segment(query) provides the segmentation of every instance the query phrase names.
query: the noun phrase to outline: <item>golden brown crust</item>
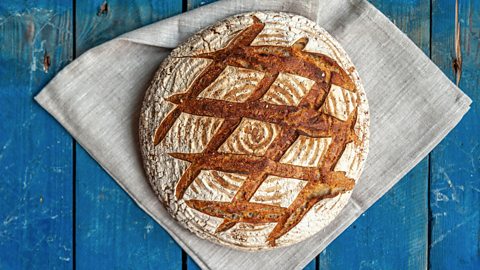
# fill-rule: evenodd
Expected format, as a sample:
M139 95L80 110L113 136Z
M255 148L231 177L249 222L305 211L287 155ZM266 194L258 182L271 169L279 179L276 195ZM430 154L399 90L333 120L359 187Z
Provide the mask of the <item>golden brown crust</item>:
M233 227L237 222L258 223L276 222L277 224L266 240L273 246L275 241L300 222L303 216L320 200L333 197L353 188L355 181L343 173L334 171L335 166L346 147L347 143L358 141L354 132L357 110L352 113L347 121L342 121L319 110L329 92L331 83L356 93L355 84L345 71L332 59L325 55L303 51L308 41L308 38L301 38L290 47L270 46L249 46L255 38L265 26L258 18L253 17L254 23L239 34L226 48L213 52L200 54L195 57L210 59L211 63L191 85L185 93L170 96L166 99L176 106L160 124L156 130L153 143L160 143L181 113L221 118L225 120L201 154L169 153L172 157L187 161L191 164L183 174L176 187L175 195L179 200L183 198L185 192L202 170L215 170L249 175L231 202L222 202L191 200L185 201L188 206L208 215L223 218L224 222L217 228L217 232L225 231ZM243 117L275 124L281 128L281 132L271 143L263 157L246 155L219 153L218 149L239 125ZM265 74L247 101L242 103L197 97L198 95L220 75L227 66L256 70ZM305 180L307 184L289 207L284 208L266 204L248 202L268 175ZM301 100L298 106L280 105L259 101L277 78L279 73L287 73L304 77L315 82L309 92ZM312 168L280 163L280 159L300 135L312 137L331 137L332 139L322 163L318 168Z
M197 33L175 49L162 64L149 87L143 103L140 125L140 138L146 173L153 188L171 215L182 225L198 236L229 247L250 250L268 249L290 245L306 239L327 226L348 202L363 167L368 147L368 107L365 95L355 68L341 47L328 33L313 22L298 15L270 12L252 12L231 17Z

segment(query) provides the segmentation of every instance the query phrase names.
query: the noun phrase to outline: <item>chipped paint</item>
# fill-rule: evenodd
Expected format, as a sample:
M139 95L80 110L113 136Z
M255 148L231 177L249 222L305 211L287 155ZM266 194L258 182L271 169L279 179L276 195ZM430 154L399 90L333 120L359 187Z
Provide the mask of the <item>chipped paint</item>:
M56 263L58 257L71 258L71 251L66 252L57 245L70 245L72 236L71 229L71 172L71 137L34 102L33 97L61 67L70 61L72 34L71 11L58 0L50 1L39 0L34 3L35 7L29 2L16 3L11 1L0 2L0 61L2 65L0 69L0 113L2 120L0 138L0 165L2 184L0 189L2 204L7 205L0 209L0 251L0 269L28 268L30 264L43 269L71 267L71 262ZM50 174L49 166L66 168L64 173ZM54 141L62 141L57 146Z
M107 15L109 11L109 6L107 1L104 1L100 6L97 13L97 16L100 16Z
M456 0L455 5L455 34L454 43L455 53L455 57L453 60L452 65L456 79L456 83L458 87L461 78L462 70L462 66L461 35L461 25L458 17L459 13L459 5L458 0Z

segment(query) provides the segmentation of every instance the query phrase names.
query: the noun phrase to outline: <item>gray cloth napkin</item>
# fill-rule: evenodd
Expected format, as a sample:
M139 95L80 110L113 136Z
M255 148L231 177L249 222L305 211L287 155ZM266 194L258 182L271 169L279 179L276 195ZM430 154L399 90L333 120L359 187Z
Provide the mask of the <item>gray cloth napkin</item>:
M309 0L253 1L229 0L215 3L153 24L123 35L88 51L61 71L36 97L39 104L52 114L133 199L139 206L157 221L203 269L293 269L302 268L320 252L434 148L459 121L468 110L471 100L464 94L398 29L382 14L369 3L362 0ZM229 249L198 238L181 227L170 217L152 191L143 170L138 141L138 121L140 106L147 86L158 66L173 48L197 31L217 21L234 14L256 10L283 11L302 15L315 21L333 35L342 45L356 66L363 82L369 102L371 117L370 150L365 169L349 203L337 218L322 231L309 239L293 246L269 251L251 253Z

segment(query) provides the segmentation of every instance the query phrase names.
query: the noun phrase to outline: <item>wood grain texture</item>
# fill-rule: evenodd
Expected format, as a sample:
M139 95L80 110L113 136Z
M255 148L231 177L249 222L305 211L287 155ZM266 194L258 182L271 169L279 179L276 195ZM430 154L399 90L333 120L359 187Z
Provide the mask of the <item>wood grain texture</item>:
M459 86L473 101L470 110L455 129L439 144L431 154L431 165L430 200L431 222L430 269L480 269L480 120L480 22L480 0L471 0L469 1L459 1L459 12L458 16L461 32L460 44L462 59L462 73ZM456 78L453 65L456 55L454 43L455 27L455 1L445 0L434 0L432 8L432 59L453 82Z
M428 219L427 203L428 185L428 160L426 159L419 164L384 196L369 209L340 236L320 254L320 269L425 269L427 265L427 257L428 235L427 227ZM430 5L429 0L414 0L410 1L390 0L376 0L371 2L388 17L403 31L427 54L429 50L429 15Z
M181 250L168 233L136 205L130 198L107 174L81 147L77 147L77 165L76 202L77 208L76 212L77 218L76 227L76 263L77 269L182 269Z
M64 129L46 112L34 102L33 97L59 70L72 59L72 15L70 2L59 1L31 1L27 3L9 3L5 1L0 1L0 177L0 269L68 269L72 267L72 139Z
M425 269L427 265L427 200L426 196L427 168L428 161L424 160L419 164L391 190L368 210L320 254L320 269Z
M182 269L182 252L180 248L164 230L135 204L128 196L81 147L77 145L76 162L76 252L77 258L76 262L77 269ZM77 54L114 37L120 34L175 14L181 12L182 5L181 1L164 0L160 1L113 1L93 0L91 1L77 1L77 43Z
M76 28L77 32L76 41L78 55L91 48L115 37L119 35L162 19L182 12L182 0L161 0L157 1L151 0L83 0L77 2L76 8L77 18Z
M1 175L0 196L2 204L0 211L0 269L36 268L43 269L72 269L72 150L71 137L31 99L55 73L72 59L73 29L72 1L48 0L0 2L0 117L0 169ZM431 234L429 269L479 269L479 210L478 206L480 185L479 101L480 67L480 0L460 0L461 45L463 60L460 86L473 100L472 108L459 125L431 154L430 226ZM182 269L181 250L162 229L135 206L124 193L83 150L77 149L77 259L79 268L133 268L133 262L139 268ZM425 268L425 229L427 161L423 161L322 253L320 269L339 268L365 269L402 268ZM77 55L91 47L129 30L181 11L182 1L116 1L90 0L77 2ZM372 3L384 12L427 53L429 45L430 5L424 0L373 0ZM452 80L456 77L451 64L455 54L454 44L455 0L432 0L432 58ZM194 8L214 1L188 0L187 7ZM197 269L189 257L185 262L184 268ZM318 269L313 261L306 269Z

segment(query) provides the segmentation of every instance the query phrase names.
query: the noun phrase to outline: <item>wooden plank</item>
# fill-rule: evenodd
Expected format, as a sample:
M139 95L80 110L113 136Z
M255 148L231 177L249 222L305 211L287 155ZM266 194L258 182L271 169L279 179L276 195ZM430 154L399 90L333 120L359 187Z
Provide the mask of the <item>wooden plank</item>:
M424 160L405 177L391 190L357 220L320 254L320 269L425 269L427 265L427 211L426 186L428 161Z
M86 1L77 1L76 5L77 19L76 27L77 31L76 43L77 55L78 55L91 48L124 33L182 12L182 0L138 0L134 1L118 0L90 0Z
M425 269L427 265L427 253L428 233L427 229L428 215L427 209L428 171L428 160L423 160L405 177L399 183L374 205L353 224L320 255L320 269ZM403 31L425 52L429 52L429 15L430 5L429 0L400 1L396 0L375 0L371 2L393 21Z
M76 263L77 269L178 269L182 269L181 249L158 224L139 208L135 204L129 197L103 170L100 166L93 161L84 150L77 147L77 190L76 203L77 207L76 216Z
M72 7L70 1L54 0L46 1L0 1L0 131L0 204L0 269L67 269L72 267L72 139L58 123L33 100L33 96L65 65L72 59Z
M431 220L430 267L434 269L480 269L480 136L480 39L480 0L460 1L458 18L460 23L461 37L460 41L462 64L460 83L460 88L472 98L473 102L470 110L459 124L431 154L431 163L430 202ZM458 58L455 48L455 0L434 0L432 8L432 59L452 80L456 82L456 75L453 67L454 59Z
M182 252L180 248L164 230L145 213L137 207L128 196L99 166L81 147L77 145L76 162L76 222L76 254L77 258L76 265L79 269L182 269ZM181 12L182 2L169 0L155 1L108 1L92 0L90 1L77 1L77 54L81 53L90 48L125 32Z

